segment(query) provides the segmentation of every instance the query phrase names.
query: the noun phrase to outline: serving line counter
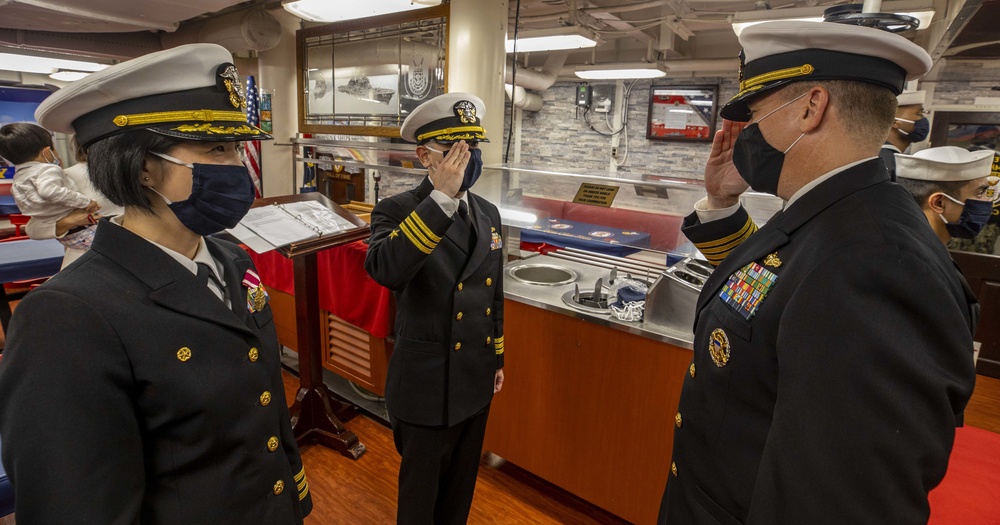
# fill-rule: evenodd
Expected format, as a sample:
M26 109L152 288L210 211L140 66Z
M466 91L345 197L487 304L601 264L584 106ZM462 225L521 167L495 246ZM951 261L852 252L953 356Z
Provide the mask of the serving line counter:
M575 294L574 285L592 294L598 278L607 282L610 269L548 255L537 255L508 264L505 277L505 387L493 400L484 449L560 487L637 525L654 523L669 469L674 424L682 382L691 362L692 334L653 323L619 321L606 313L596 313L569 305L564 298ZM511 276L522 269L557 268L574 272L572 282L554 285L530 284Z

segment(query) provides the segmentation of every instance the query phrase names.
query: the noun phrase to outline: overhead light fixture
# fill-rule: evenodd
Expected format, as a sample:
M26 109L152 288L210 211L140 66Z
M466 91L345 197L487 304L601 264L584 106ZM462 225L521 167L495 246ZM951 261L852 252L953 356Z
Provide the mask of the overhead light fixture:
M585 66L579 66L574 74L581 79L590 80L631 79L638 79L659 78L666 75L666 71L655 63L620 63Z
M285 10L302 19L315 22L335 22L388 14L425 8L441 4L441 0L365 0L354 2L323 0L283 0L282 5Z
M70 71L57 71L57 72L50 74L49 77L55 80L70 82L76 81L86 77L92 74L88 72Z
M737 36L747 27L764 22L775 21L793 21L822 22L824 7L806 7L802 8L794 8L735 12L730 19L733 29ZM920 22L917 30L923 30L928 28L935 14L932 4L923 0L916 1L908 0L896 1L898 2L888 1L882 2L880 11L884 13L895 13L917 18Z
M519 31L517 41L517 52L530 52L590 48L596 46L598 38L594 32L586 28L578 26L567 26L559 28L540 30ZM506 42L506 52L511 54L514 50L515 40L509 38Z
M93 62L86 62L73 60L5 53L0 53L0 70L42 74L51 74L60 69L93 72L99 71L109 66Z

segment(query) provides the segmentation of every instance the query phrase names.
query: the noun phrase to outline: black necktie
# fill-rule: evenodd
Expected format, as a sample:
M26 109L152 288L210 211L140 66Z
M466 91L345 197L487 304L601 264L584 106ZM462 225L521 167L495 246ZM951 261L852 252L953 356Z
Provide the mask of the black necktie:
M197 262L197 277L203 285L207 287L210 279L214 283L220 292L224 290L223 286L216 276L215 272L213 272L207 263Z
M471 253L476 241L476 234L469 215L468 204L463 200L459 202L458 214L461 222L468 231L468 252Z

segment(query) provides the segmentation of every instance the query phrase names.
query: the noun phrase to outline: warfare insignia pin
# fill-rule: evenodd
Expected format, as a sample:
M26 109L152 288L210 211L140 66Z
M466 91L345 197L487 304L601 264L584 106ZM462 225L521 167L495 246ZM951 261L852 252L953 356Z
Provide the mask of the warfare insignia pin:
M220 88L228 93L230 102L234 108L246 110L247 106L245 95L236 66L232 64L223 64L218 67L216 74L217 76L217 82Z
M454 107L454 112L463 124L474 124L477 120L477 111L475 106L471 101L463 100L456 103Z
M709 343L709 352L712 359L716 366L720 368L726 366L730 357L730 345L727 334L720 328L716 328L711 332Z
M777 252L776 252L769 255L763 260L764 266L769 266L777 268L781 266L782 262L778 256Z

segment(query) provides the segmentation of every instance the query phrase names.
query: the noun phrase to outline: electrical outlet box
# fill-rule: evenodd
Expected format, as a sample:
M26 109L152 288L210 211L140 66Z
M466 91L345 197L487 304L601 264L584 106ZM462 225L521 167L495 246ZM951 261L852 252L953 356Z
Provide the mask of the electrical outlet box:
M608 113L612 111L613 106L615 89L614 85L606 84L601 85L596 85L592 86L592 93L591 102L594 113Z
M580 107L587 108L591 107L592 93L591 86L585 83L582 83L577 86L576 97L576 105Z

